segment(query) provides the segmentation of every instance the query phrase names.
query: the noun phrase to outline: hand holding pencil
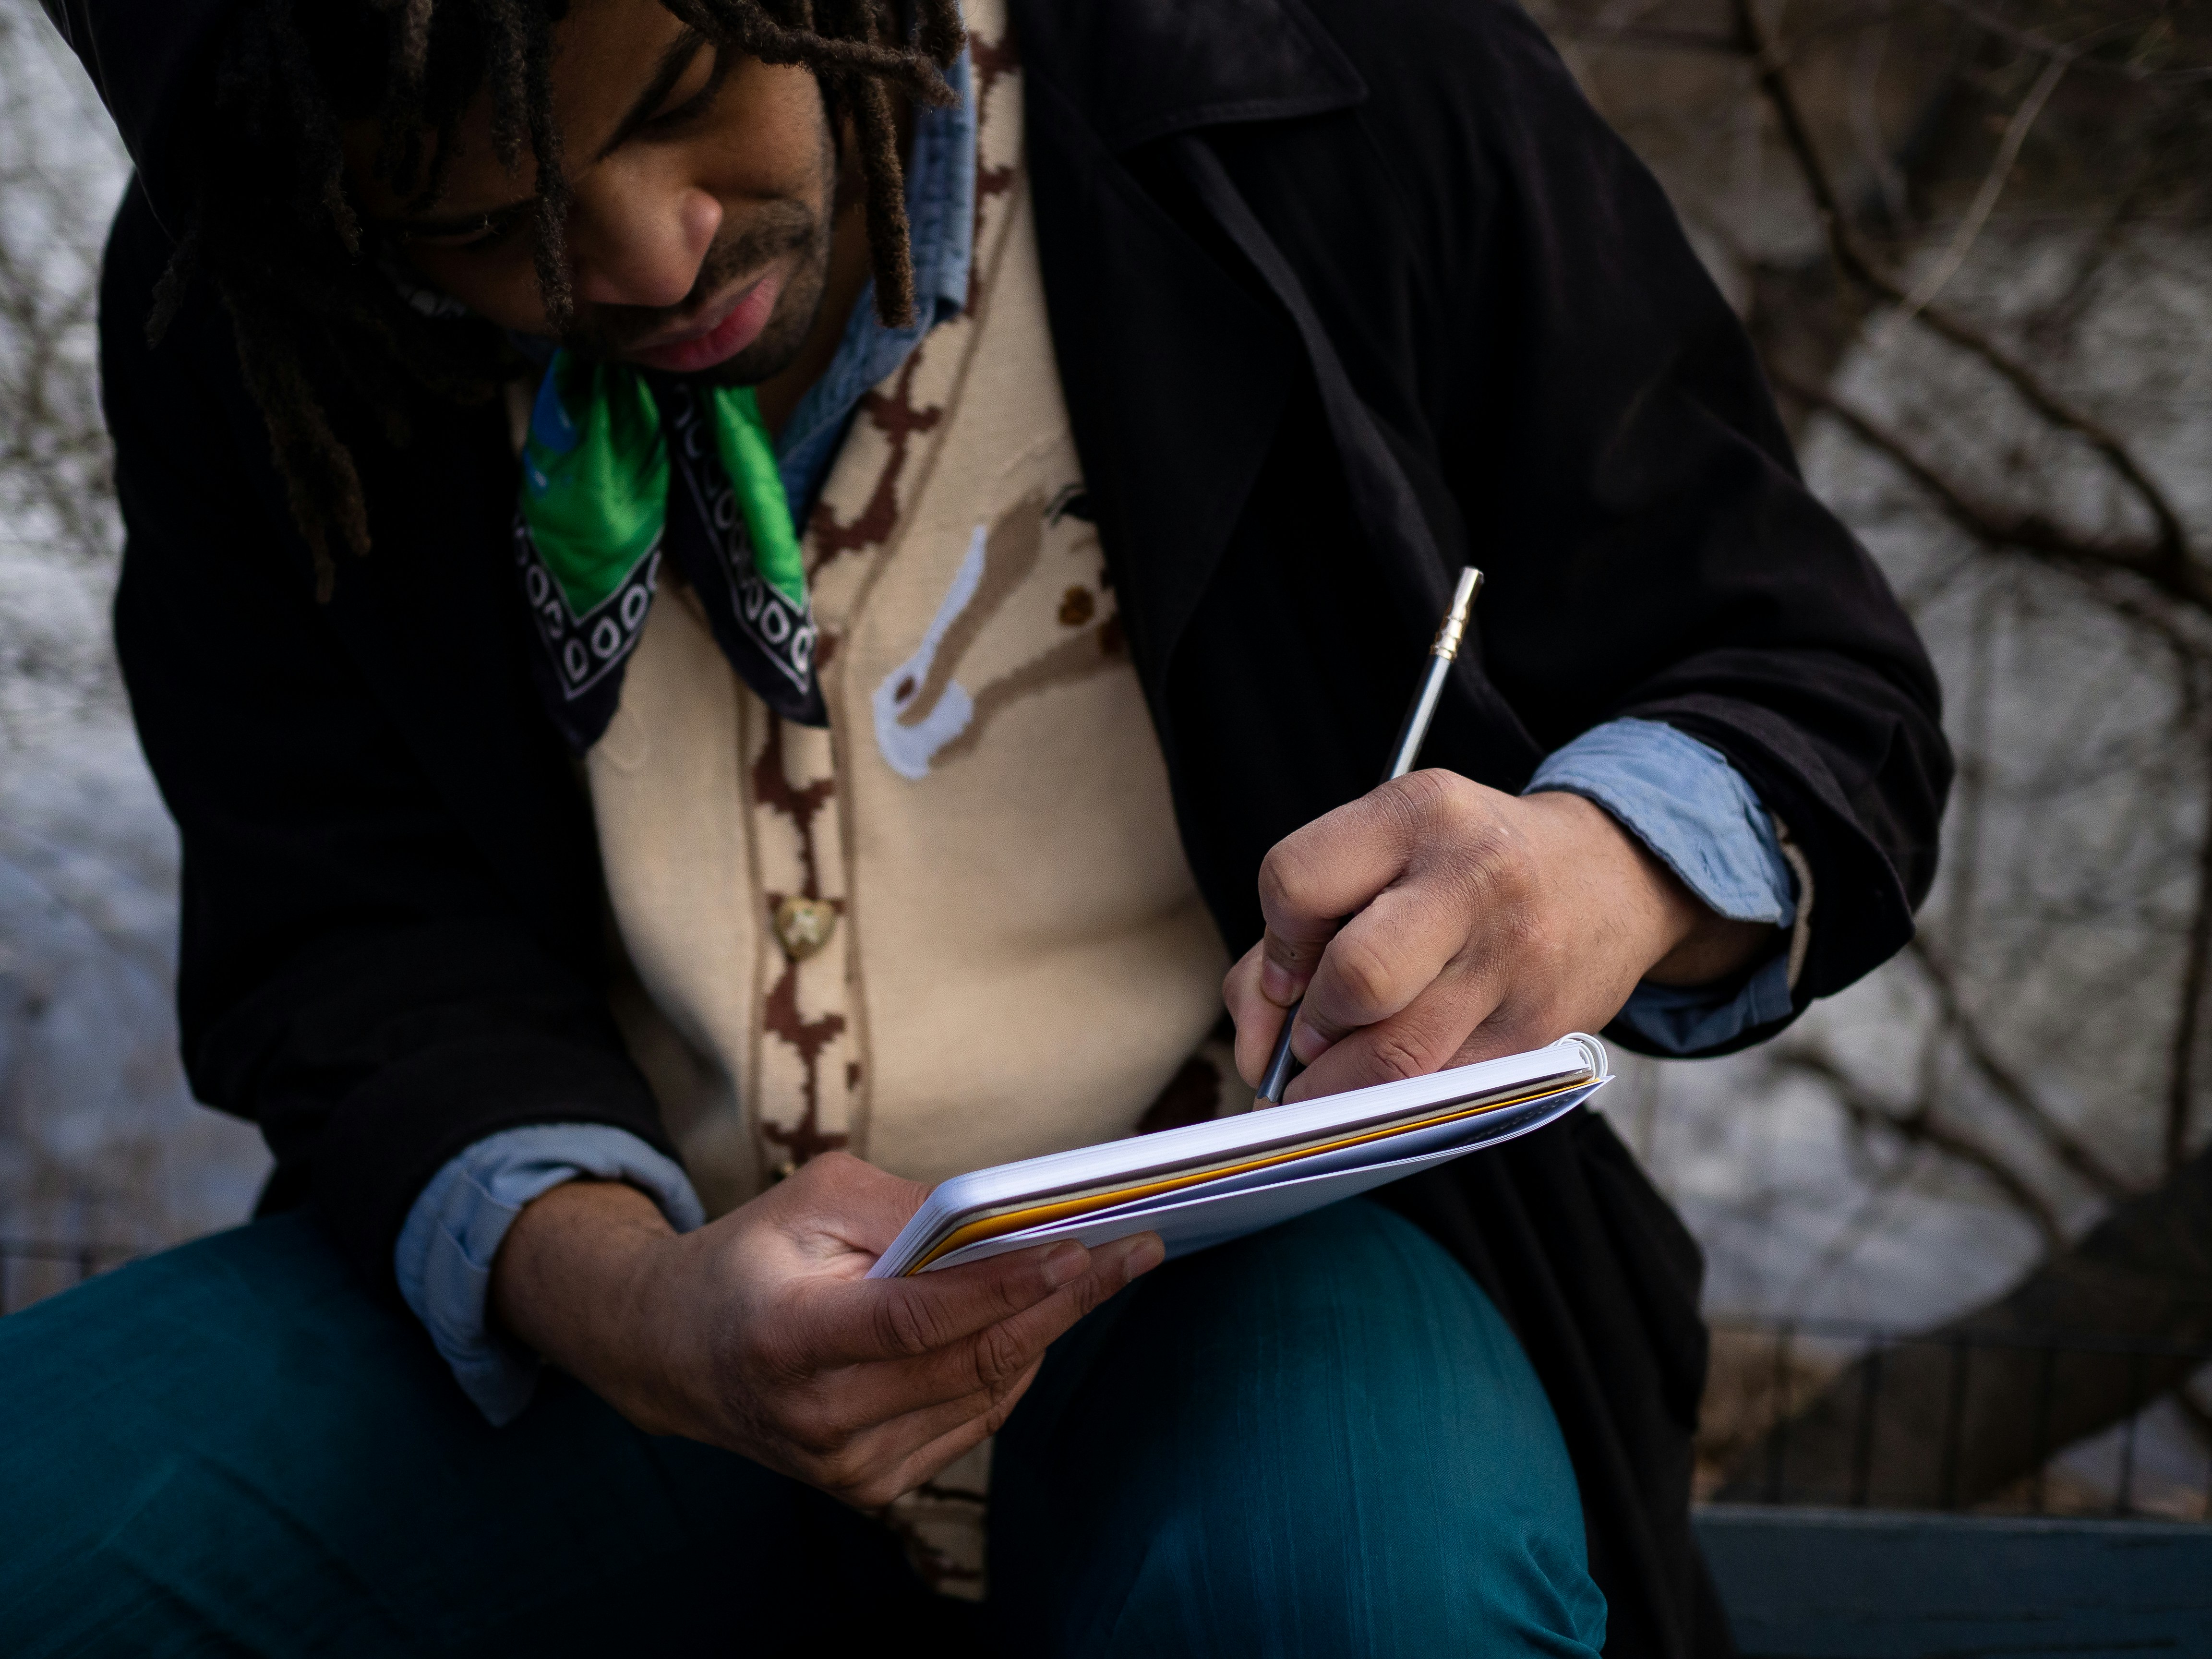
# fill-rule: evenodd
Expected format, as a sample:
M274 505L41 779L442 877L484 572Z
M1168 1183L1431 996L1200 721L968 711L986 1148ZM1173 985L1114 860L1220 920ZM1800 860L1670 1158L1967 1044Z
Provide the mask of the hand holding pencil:
M1266 1106L1323 1095L1540 1047L1572 1030L1601 1031L1647 975L1669 983L1699 983L1750 959L1772 930L1717 918L1602 807L1570 793L1512 795L1445 769L1412 770L1461 641L1480 574L1469 568L1462 577L1379 787L1284 838L1264 860L1258 884L1267 932L1228 974L1223 994L1237 1028L1237 1064Z

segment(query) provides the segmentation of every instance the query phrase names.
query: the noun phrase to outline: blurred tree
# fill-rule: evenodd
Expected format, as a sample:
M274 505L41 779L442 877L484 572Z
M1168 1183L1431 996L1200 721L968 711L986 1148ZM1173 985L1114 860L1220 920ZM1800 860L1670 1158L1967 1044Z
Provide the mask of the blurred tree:
M1875 1237L1895 1188L1943 1167L2032 1236L2027 1269L2003 1294L1948 1322L1939 1334L2045 1329L2117 1338L2212 1342L2212 1180L2203 1155L2208 959L2212 959L2212 574L2204 346L2212 331L2212 7L2104 0L1557 0L1540 15L1603 107L1661 173L1758 343L1789 419L1854 487L1837 504L1875 544L1926 630L1945 675L1960 766L1942 878L1914 950L1881 977L1879 1012L1808 1019L1757 1062L1753 1092L1813 1089L1848 1126L1868 1194L1815 1264L1831 1267ZM2186 1368L2112 1358L2065 1366L2050 1419L2035 1425L2021 1372L1987 1363L1975 1375L1971 1453L1954 1473L1964 1502L2002 1489L2060 1446L2186 1382ZM1945 1346L1888 1357L1871 1501L1926 1501L1938 1437L1958 1413ZM1869 1370L1862 1361L1802 1407L1787 1426L1791 1486L1833 1492L1847 1482ZM1739 1461L1730 1494L1754 1492L1768 1457L1759 1444Z
M103 1261L242 1219L268 1160L251 1127L193 1106L180 1072L171 999L177 920L175 836L137 751L107 637L106 611L120 539L98 392L95 321L101 240L127 173L120 146L92 89L33 0L0 0L0 1312L70 1281L80 1249ZM9 1261L4 1238L66 1246L61 1263Z

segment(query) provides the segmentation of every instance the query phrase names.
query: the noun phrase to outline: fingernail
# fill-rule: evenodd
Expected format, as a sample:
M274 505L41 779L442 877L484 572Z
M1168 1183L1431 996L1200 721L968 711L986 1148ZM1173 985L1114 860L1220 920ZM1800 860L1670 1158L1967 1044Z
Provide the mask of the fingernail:
M1042 1259L1042 1267L1048 1286L1055 1289L1070 1283L1084 1273L1088 1264L1090 1253L1079 1243L1069 1240L1055 1247Z
M1158 1234L1147 1232L1125 1242L1121 1253L1121 1265L1127 1278L1133 1279L1159 1265L1164 1259L1164 1244Z
M1289 969L1271 960L1264 963L1260 983L1262 994L1270 1001L1285 1007L1297 995L1297 982Z
M1309 1066L1330 1048L1334 1046L1334 1040L1325 1037L1309 1024L1302 1023L1294 1030L1291 1046L1292 1054L1302 1066Z

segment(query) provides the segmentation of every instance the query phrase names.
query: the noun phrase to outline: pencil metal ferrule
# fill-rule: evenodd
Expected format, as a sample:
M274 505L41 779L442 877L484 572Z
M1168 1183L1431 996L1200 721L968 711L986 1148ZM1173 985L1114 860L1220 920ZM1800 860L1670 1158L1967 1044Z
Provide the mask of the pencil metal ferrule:
M1430 654L1448 661L1455 660L1462 643L1472 606L1485 579L1482 572L1473 566L1464 567L1457 581L1451 604L1437 636Z

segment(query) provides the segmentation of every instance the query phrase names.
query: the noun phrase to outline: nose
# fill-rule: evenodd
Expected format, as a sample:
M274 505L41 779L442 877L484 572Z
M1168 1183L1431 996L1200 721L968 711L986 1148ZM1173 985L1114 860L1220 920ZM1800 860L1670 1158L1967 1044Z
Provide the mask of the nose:
M690 293L722 221L722 205L713 194L691 184L655 190L634 179L606 181L608 188L580 193L568 226L575 295L584 303L655 308L678 306Z

